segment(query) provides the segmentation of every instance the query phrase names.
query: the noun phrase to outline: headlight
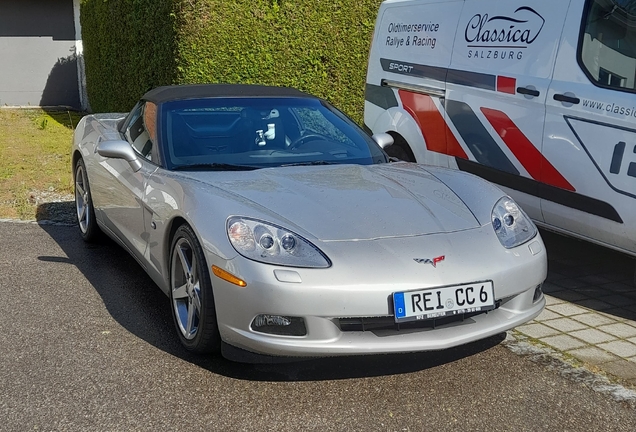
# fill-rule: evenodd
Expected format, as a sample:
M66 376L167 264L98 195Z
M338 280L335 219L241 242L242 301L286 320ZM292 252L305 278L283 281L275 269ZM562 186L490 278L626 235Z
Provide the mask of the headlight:
M503 197L495 205L492 212L492 225L502 245L506 248L512 248L522 244L533 238L537 232L536 226L525 214L511 198L507 197Z
M305 239L297 234L278 226L254 219L238 217L231 217L227 223L227 231L230 242L238 253L247 258L257 261L270 264L293 267L324 268L330 267L331 263L328 259L320 250Z

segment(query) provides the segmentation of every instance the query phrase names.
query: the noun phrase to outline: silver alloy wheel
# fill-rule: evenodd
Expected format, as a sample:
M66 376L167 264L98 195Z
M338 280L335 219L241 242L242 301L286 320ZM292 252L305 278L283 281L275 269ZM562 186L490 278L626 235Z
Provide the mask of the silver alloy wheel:
M171 284L173 308L178 326L185 339L191 340L196 337L199 326L199 321L201 316L200 273L197 260L191 245L187 239L182 237L175 244L172 256L171 271Z
M78 164L76 169L75 178L75 198L77 215L79 227L82 233L86 233L91 222L91 217L88 187L87 188L88 182L87 183L86 173L82 164Z

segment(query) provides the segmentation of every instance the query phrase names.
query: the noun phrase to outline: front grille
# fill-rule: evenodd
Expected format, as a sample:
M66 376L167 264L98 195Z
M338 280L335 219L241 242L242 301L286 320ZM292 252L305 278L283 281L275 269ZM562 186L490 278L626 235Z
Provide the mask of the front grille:
M433 329L456 322L460 322L472 317L491 312L493 311L487 311L468 313L427 320L421 320L398 323L395 322L394 316L363 317L347 318L338 318L338 323L341 331L346 332L374 331L377 330L391 330L396 331L418 329ZM495 305L495 310L500 306L501 301L497 301Z

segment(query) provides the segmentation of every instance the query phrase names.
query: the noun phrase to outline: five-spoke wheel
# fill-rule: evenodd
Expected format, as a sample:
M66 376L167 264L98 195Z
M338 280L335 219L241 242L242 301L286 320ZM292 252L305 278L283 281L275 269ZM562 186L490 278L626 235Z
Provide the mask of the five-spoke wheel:
M75 169L75 199L77 219L81 234L84 241L89 242L93 241L97 238L99 231L95 218L95 215L86 168L83 160L79 159L76 164Z
M218 351L220 344L220 338L218 330L211 283L202 249L191 228L185 224L178 228L172 241L170 273L170 292L173 316L182 343L188 349L199 353Z

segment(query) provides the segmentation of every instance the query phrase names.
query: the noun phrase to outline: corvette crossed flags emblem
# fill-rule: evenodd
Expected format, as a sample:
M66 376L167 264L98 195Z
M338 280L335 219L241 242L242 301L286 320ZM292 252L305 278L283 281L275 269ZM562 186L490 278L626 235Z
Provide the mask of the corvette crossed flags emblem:
M434 267L436 267L438 263L444 260L446 256L439 256L432 259L426 258L414 258L414 261L421 264L430 264Z

